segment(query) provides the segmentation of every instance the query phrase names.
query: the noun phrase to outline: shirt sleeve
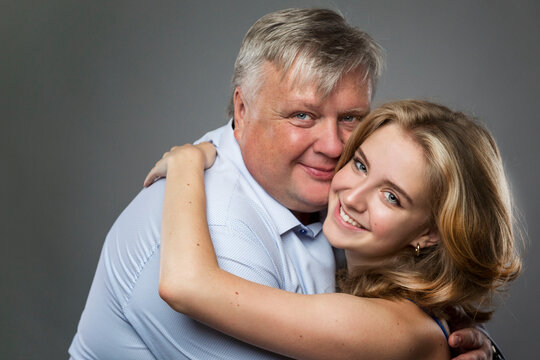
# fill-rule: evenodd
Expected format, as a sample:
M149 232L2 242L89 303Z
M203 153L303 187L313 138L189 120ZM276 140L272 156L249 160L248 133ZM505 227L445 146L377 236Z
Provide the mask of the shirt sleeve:
M141 271L150 257L158 251L162 197L156 196L165 182L161 181L140 192L116 220L106 237L84 310L79 321L77 332L68 351L73 359L111 359L118 358L120 353L122 358L139 360L156 359L147 346L142 334L138 333L127 318L124 309L137 283Z
M158 295L159 268L159 249L160 227L156 227L156 213L160 219L162 201L134 201L119 219L115 239L118 244L131 243L127 248L136 249L137 254L119 253L115 256L117 271L128 273L133 282L131 291L127 294L123 309L126 319L157 358L234 359L264 359L280 357L241 342L203 325L171 309ZM234 220L221 224L210 226L211 235L214 242L220 266L231 273L268 286L279 287L281 283L275 262L270 256L263 240L242 221ZM163 199L164 181L160 181L147 190L155 193L151 197ZM126 246L116 246L118 250ZM125 269L125 264L129 264L129 269Z

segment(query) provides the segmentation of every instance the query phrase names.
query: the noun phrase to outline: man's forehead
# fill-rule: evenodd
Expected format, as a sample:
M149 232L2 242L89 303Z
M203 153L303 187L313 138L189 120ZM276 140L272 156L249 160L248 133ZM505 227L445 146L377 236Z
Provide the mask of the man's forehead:
M287 90L295 92L307 98L326 98L342 85L344 78L347 78L349 84L368 92L368 96L371 100L371 81L364 68L360 66L347 72L326 72L322 69L318 68L311 62L304 59L298 59L288 65L266 62L264 66L263 72L266 76L275 74L279 74L279 82L286 87ZM354 78L354 81L349 81Z
M371 90L370 81L363 78L361 74L350 74L353 76L348 78L346 82L341 79L337 81L330 91L325 91L319 78L307 77L300 76L296 79L284 80L287 87L287 102L310 107L317 107L327 102L332 95L337 94L345 106L348 101L350 103L343 110L348 112L361 113L363 114L368 112L370 108L371 96ZM359 96L351 98L347 101L342 95L345 89L349 95L349 89Z

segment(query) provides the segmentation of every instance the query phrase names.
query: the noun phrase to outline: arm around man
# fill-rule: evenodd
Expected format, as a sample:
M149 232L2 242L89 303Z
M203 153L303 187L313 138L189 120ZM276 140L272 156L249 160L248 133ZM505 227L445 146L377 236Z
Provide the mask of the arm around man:
M280 358L279 356L248 345L205 326L173 310L159 297L158 290L160 250L161 214L165 181L161 180L142 191L128 206L113 225L105 241L89 296L70 350L70 355L75 359L105 359L112 358L151 359L155 358L256 359ZM207 172L205 179L208 191L208 217L210 229L221 267L237 275L266 285L302 293L329 292L333 290L334 265L331 249L322 235L320 223L304 226L285 208L269 196L252 178L244 166L230 123L202 139L210 139L218 146L219 156L213 168Z

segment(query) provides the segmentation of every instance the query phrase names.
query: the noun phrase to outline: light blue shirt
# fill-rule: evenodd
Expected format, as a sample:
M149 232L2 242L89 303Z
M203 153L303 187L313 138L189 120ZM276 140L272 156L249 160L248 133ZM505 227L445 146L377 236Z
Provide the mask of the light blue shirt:
M69 352L73 359L273 359L281 357L239 341L203 325L171 309L158 295L161 217L165 181L161 180L141 191L117 219L106 238L88 298ZM218 148L218 156L214 165L205 174L209 228L220 266L231 273L259 283L293 292L308 294L333 292L335 267L332 250L321 231L321 222L303 226L290 211L276 201L255 181L246 168L230 123L205 135L201 140L212 140Z

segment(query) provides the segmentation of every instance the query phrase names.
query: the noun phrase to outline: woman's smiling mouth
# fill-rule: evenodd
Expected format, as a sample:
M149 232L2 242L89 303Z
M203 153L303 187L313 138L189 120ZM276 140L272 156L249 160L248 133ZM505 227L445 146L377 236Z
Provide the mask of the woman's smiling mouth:
M344 210L341 205L340 203L339 205L339 215L342 220L346 223L355 227L359 229L366 230L368 230L360 224L349 216Z

